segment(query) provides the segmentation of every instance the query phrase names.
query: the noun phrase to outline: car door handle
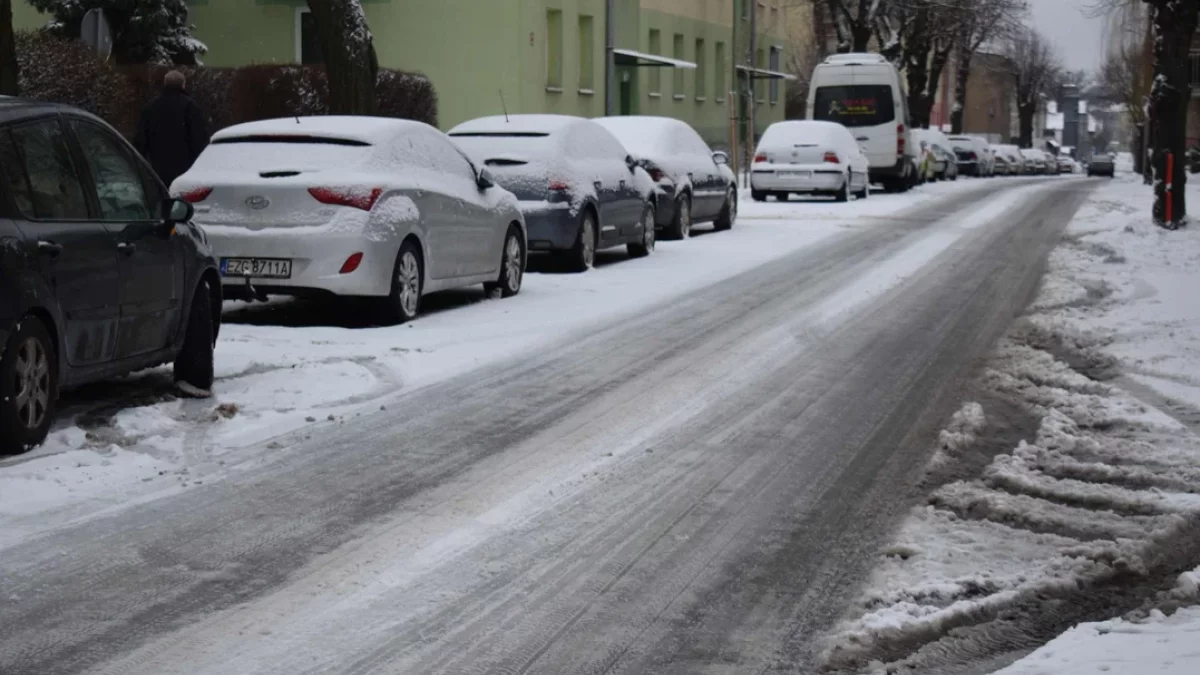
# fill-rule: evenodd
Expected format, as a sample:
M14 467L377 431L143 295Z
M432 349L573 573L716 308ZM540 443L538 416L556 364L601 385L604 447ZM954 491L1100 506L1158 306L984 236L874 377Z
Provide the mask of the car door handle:
M859 137L856 137L856 141L870 141L869 137L863 136Z
M52 241L44 240L39 240L37 244L39 252L53 258L59 257L63 250L63 246Z
M123 242L118 244L117 249L121 252L126 255L132 255L136 250L136 245L132 243L127 242Z

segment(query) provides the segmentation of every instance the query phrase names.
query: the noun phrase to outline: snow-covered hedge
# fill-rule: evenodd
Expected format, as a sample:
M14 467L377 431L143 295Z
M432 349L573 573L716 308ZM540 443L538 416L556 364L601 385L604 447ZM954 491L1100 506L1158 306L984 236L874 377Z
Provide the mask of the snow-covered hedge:
M133 135L141 109L157 92L168 67L152 65L118 66L99 59L84 43L39 31L19 33L15 42L21 70L20 88L22 97L70 104L98 115L129 136ZM236 68L179 68L188 78L188 91L209 117L214 131L236 123L288 116L321 115L327 112L327 82L324 68L317 66L274 65L253 65ZM432 83L422 75L380 68L377 81L378 115L417 120L437 126L437 97Z

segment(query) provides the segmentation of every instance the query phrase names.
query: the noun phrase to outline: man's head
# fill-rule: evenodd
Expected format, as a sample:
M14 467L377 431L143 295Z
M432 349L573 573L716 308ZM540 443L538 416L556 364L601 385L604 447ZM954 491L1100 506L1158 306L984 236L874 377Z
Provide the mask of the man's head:
M182 72L176 70L172 70L167 72L164 78L164 87L181 89L185 88L186 82L186 78Z

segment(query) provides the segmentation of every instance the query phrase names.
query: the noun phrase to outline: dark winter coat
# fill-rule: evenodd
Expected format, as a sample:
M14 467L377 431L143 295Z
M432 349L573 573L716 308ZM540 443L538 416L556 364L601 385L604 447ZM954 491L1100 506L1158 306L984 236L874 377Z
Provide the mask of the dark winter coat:
M210 135L205 117L199 107L186 92L177 87L168 87L142 111L135 142L137 149L148 161L165 184L169 187L173 181L188 170L209 143Z

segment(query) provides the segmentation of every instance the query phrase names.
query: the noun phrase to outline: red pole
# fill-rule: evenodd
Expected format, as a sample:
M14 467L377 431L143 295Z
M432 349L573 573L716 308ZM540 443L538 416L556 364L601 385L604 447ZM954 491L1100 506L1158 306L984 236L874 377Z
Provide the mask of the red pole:
M1173 153L1167 153L1166 161L1165 208L1166 223L1169 227L1173 222L1173 202L1172 187L1174 164L1173 157Z

